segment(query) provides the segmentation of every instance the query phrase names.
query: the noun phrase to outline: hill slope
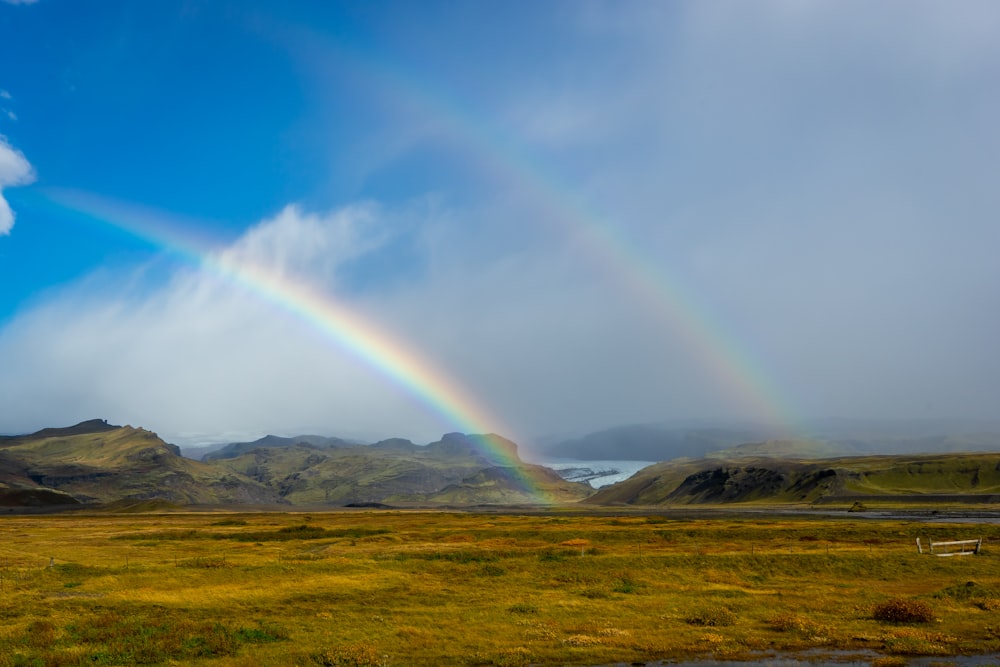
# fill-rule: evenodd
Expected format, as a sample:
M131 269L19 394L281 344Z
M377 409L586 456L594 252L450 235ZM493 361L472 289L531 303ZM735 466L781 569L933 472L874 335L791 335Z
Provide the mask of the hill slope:
M15 497L14 491L45 490L68 494L75 502L86 503L157 499L183 504L198 503L280 503L279 497L267 488L241 476L181 457L177 448L161 440L155 433L139 428L110 426L95 420L64 429L47 429L23 437L7 437L0 441L0 487L8 498Z
M63 429L47 429L28 435L0 439L0 506L35 506L100 503L131 507L140 501L159 501L176 504L280 504L340 506L359 503L458 504L564 502L577 501L593 492L588 485L564 481L549 469L520 462L515 444L496 435L472 436L455 433L422 447L398 438L367 446L354 446L337 439L314 437L284 438L269 436L253 443L240 443L215 453L209 461L202 462L180 457L179 450L145 429L107 425L98 419Z
M387 440L367 446L341 447L320 447L303 442L260 447L244 452L233 449L224 457L217 451L210 462L251 478L275 490L281 497L294 504L421 503L476 504L487 503L537 503L540 495L562 502L579 500L592 492L586 485L564 481L552 470L527 464L509 465L509 461L518 461L516 444L494 435L476 436L448 433L439 441L422 447L402 439ZM499 461L496 452L505 451L504 461ZM531 478L525 483L524 474Z
M977 499L983 502L1000 502L1000 454L996 453L847 457L808 460L755 457L716 459L679 460L650 466L624 482L601 489L584 502L596 504L620 503L641 505L749 502L805 502L816 503L878 497L915 499L956 498Z

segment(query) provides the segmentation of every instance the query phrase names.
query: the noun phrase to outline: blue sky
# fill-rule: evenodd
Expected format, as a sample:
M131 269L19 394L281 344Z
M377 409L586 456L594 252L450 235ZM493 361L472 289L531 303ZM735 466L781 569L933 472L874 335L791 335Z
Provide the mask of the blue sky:
M793 422L820 416L988 419L1000 398L1000 281L998 203L1000 88L1000 10L990 2L548 2L542 3L136 2L0 1L0 218L0 432L18 432L94 417L145 426L181 443L306 431L361 437L431 438L455 424L349 350L206 269L204 258L232 257L301 281L408 346L523 439L632 422L699 417Z

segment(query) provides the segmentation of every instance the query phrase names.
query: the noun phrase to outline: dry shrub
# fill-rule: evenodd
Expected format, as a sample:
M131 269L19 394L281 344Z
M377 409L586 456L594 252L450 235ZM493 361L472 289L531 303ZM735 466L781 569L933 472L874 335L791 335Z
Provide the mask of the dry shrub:
M872 617L876 620L895 623L928 623L934 620L933 608L925 601L910 599L895 598L875 605L872 610Z
M988 598L986 599L979 600L974 603L976 607L985 611L996 611L1000 610L1000 599L994 598Z
M376 647L367 643L356 643L337 646L327 650L320 654L313 657L314 661L325 667L387 667L389 663L389 656L380 653Z
M735 625L736 619L736 615L732 610L727 607L721 606L714 606L705 608L697 611L688 616L684 619L688 624L701 626L714 627L722 627Z

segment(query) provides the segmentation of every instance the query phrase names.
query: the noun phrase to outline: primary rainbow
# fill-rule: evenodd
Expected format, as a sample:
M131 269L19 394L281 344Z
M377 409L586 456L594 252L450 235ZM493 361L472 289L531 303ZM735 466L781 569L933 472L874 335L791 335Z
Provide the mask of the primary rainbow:
M182 237L177 226L153 212L79 191L48 190L45 198L51 204L115 228L170 252L267 302L310 326L339 347L415 397L434 413L458 430L471 435L479 445L479 450L496 464L512 469L514 476L527 493L539 502L548 502L553 499L541 489L529 466L525 465L514 452L510 452L486 436L511 431L502 429L499 421L473 399L473 394L400 340L313 286L264 267L225 258L223 254L208 250L190 234Z

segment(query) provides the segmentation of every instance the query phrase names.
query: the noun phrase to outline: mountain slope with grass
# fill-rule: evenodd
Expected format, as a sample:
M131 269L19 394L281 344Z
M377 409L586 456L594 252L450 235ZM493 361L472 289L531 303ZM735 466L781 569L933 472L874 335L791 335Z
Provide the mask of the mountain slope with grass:
M593 492L588 485L564 481L552 470L520 462L515 443L495 435L476 436L453 433L423 447L398 438L363 447L333 438L313 437L283 438L271 435L253 443L240 443L217 452L206 462L181 457L178 449L147 430L93 420L63 429L45 429L33 434L0 438L0 506L25 507L101 504L124 508L149 500L182 505L289 504L303 506L341 506L351 504L523 504L543 501L574 502Z
M520 462L515 444L496 435L475 436L453 433L430 445L421 446L404 439L392 439L366 446L327 447L301 442L258 447L250 451L229 450L230 457L222 450L215 453L210 463L251 478L275 490L284 500L299 505L337 505L375 503L492 504L531 503L545 497L561 502L576 501L592 493L587 485L565 481L549 469Z
M714 504L747 502L812 503L848 502L878 498L910 501L974 501L992 503L1000 502L1000 453L966 453L800 459L744 456L727 458L683 459L649 466L627 480L601 489L584 502L593 504L667 505Z
M29 490L39 494L63 494L76 503L107 503L125 500L162 500L180 504L279 503L281 498L265 486L224 469L215 468L180 456L178 448L161 440L155 433L140 428L112 426L99 419L63 429L45 429L29 435L4 437L0 442L0 494L13 499Z
M302 435L290 437L268 435L254 441L231 443L213 449L201 455L201 460L206 461L234 458L261 448L273 449L303 445L321 449L356 446L362 444L356 441L351 441L336 437L329 437L314 435Z

